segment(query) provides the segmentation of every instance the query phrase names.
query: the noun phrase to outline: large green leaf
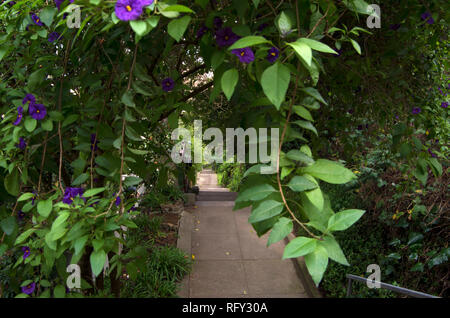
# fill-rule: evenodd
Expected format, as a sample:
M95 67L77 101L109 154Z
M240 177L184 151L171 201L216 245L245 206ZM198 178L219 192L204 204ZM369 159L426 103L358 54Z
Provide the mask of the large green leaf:
M46 199L48 200L42 200L38 202L37 206L37 210L40 215L44 217L48 217L52 210L53 206L52 200L50 199Z
M14 168L12 172L4 178L4 186L8 193L12 195L13 196L18 196L19 192L19 176L18 169Z
M266 43L272 43L269 41L261 36L247 36L245 37L240 39L228 48L228 50L243 48Z
M288 234L292 232L293 228L293 223L291 219L285 217L281 217L278 221L273 227L268 239L267 246L269 246L285 238Z
M90 261L92 272L95 276L98 276L102 271L104 267L104 265L106 261L106 255L105 251L101 249L97 251L93 251L90 256Z
M255 208L255 205L248 220L250 223L254 223L262 221L270 218L274 216L278 215L282 212L284 208L284 204L281 202L273 200L265 200L267 201L263 201L258 205Z
M311 49L318 51L326 53L329 53L338 54L338 53L327 45L321 42L311 39L306 38L302 38L297 41L307 44Z
M187 15L183 17L175 20L172 20L168 25L168 31L169 35L173 37L177 42L179 42L184 34L192 18Z
M222 75L221 82L222 89L224 93L228 100L230 100L234 92L234 91L239 79L239 74L237 70L233 68L233 69L228 70Z
M309 156L299 150L292 149L294 150L290 150L286 155L286 157L292 160L294 160L307 164L313 164L314 162L314 160Z
M315 88L311 87L308 87L300 89L308 95L314 98L320 102L321 102L326 105L328 105L326 101L323 98L319 92ZM310 106L307 104L305 104L306 107Z
M311 47L307 44L298 40L296 42L288 43L287 44L292 47L295 51L305 63L309 66L311 66L312 58L312 52Z
M353 172L336 162L324 159L318 159L313 165L303 168L304 172L324 181L333 184L341 184L346 183L356 178Z
M341 248L336 240L332 237L328 235L322 238L324 239L321 241L319 241L319 245L324 246L327 251L328 257L333 260L343 265L349 266L350 265L347 260Z
M247 189L241 193L239 195L236 200L236 202L245 201L257 201L261 200L265 198L272 193L277 191L274 187L268 184L263 184Z
M17 219L13 216L9 216L1 221L0 226L6 235L11 235L14 231L17 225L16 220Z
M322 245L317 245L315 251L309 254L304 257L306 265L311 276L316 285L318 285L322 279L324 273L327 267L328 263L328 256L327 251Z
M328 226L328 230L331 231L340 231L344 230L348 228L357 221L358 221L365 211L363 210L353 209L349 209L351 210L347 210L339 212L334 215L329 219Z
M289 86L291 76L289 68L278 62L275 63L275 64L267 68L263 73L261 79L261 84L263 88L264 93L273 104L274 104L278 110L285 99L286 93Z
M303 176L296 176L292 178L288 184L288 187L292 190L296 192L301 192L315 189L319 186L318 185Z
M289 242L285 248L283 255L283 259L290 258L294 258L306 255L312 252L316 249L317 241L316 239L304 237L298 237Z

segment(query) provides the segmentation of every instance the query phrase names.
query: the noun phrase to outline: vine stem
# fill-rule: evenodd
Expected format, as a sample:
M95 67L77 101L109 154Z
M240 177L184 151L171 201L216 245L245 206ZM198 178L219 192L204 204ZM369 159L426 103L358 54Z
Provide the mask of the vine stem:
M280 173L280 159L282 148L283 143L285 136L287 128L292 112L293 105L297 96L297 92L299 84L300 61L297 64L297 72L295 81L295 85L293 95L290 104L288 113L283 129L279 145L277 157L277 180L279 191L283 201L283 203L289 213L295 222L296 222L312 237L320 240L320 238L311 232L305 225L305 224L298 220L298 219L290 208L285 197L282 186L281 182ZM301 36L299 16L298 7L298 2L296 2L297 27L297 29L299 38Z

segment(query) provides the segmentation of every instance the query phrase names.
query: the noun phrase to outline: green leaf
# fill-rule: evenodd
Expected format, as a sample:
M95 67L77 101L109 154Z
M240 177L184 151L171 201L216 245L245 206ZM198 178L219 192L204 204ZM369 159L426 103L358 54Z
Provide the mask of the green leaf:
M66 291L64 286L60 285L57 285L54 290L53 293L54 291L54 297L57 298L65 298Z
M72 185L77 186L75 185L79 185L83 183L87 180L88 180L89 176L89 174L87 173L83 173L81 174L76 178L75 179L72 183Z
M223 51L215 51L213 55L212 54L211 62L211 66L213 70L216 70L223 62L225 58L225 52Z
M136 107L136 106L133 100L133 96L131 92L130 91L126 91L122 96L121 100L125 105L133 108Z
M48 217L52 210L53 206L53 204L51 199L46 199L48 200L42 200L38 202L37 206L37 210L40 215L46 218L47 217Z
M318 241L312 238L302 237L297 237L288 243L284 250L283 257L283 259L291 258L295 258L306 255L312 252L316 249L317 242Z
M147 31L149 31L149 27L146 21L138 20L131 20L130 23L130 25L134 32L138 35L142 37L142 36L146 35Z
M227 70L223 75L221 79L221 83L222 89L224 93L228 100L230 100L234 92L234 91L239 79L239 74L237 70L233 68L234 69Z
M359 55L361 55L361 50L360 46L355 40L351 39L350 40L352 45Z
M247 189L241 193L239 193L239 195L236 200L236 202L243 201L257 201L261 200L265 198L272 193L277 192L274 187L268 184L262 184L251 188Z
M281 33L284 34L288 33L292 28L292 23L288 15L283 11L276 19L276 21L275 21L278 28Z
M315 161L310 157L304 153L299 150L292 149L294 150L290 150L286 155L286 157L292 160L294 160L307 164L313 164Z
M183 5L171 5L167 7L163 10L166 11L180 12L189 13L194 13L194 11L187 7Z
M291 76L289 68L278 62L275 63L275 64L267 68L263 73L261 79L261 84L264 92L267 97L275 106L279 110L282 103L284 102L287 90L289 86Z
M41 125L43 130L48 131L52 131L53 129L53 121L50 119L46 119L48 120L43 121Z
M96 188L90 189L85 192L84 191L83 197L85 197L87 198L98 194L104 191L105 191L106 188L104 187L100 187L102 188Z
M301 176L296 176L288 183L288 187L292 190L296 192L301 192L318 188L318 185L309 180L305 177Z
M301 106L294 106L293 109L296 114L305 119L312 122L314 121L312 116L311 114L305 107Z
M319 245L324 246L327 251L328 257L333 260L343 265L349 266L350 265L347 260L341 248L336 240L332 237L328 235L322 238L324 239L321 241L319 241Z
M27 131L29 132L33 132L35 129L37 125L37 120L33 118L29 117L28 116L25 120L24 125Z
M304 177L309 179L312 182L316 183L317 187L316 189L310 190L303 192L303 193L312 205L320 212L323 210L324 204L324 197L322 192L316 180L311 176L306 174Z
M65 127L77 121L79 117L79 115L75 114L71 114L73 115L69 115L64 121L63 120L62 127Z
M96 251L93 251L90 256L90 261L92 272L96 277L101 273L104 267L104 265L106 261L106 254L104 250L100 250Z
M311 47L307 44L298 40L296 42L288 43L287 44L292 47L301 59L309 66L311 66L312 58L312 52Z
M293 228L293 224L292 220L289 219L284 217L281 217L278 221L273 227L268 239L267 246L271 246L270 245L280 241L285 238L288 234L292 232Z
M310 96L311 96L320 102L321 102L326 105L328 105L326 101L325 101L321 95L315 88L311 87L306 87L308 88L301 88L301 90Z
M303 168L303 172L307 173L311 175L328 183L335 184L343 184L357 178L356 177L353 172L340 164L336 162L324 159L318 159L313 165Z
M12 195L13 196L18 196L19 192L19 176L18 169L14 168L12 172L4 178L4 186L8 193Z
M16 220L17 219L13 216L10 216L5 219L2 220L0 224L1 229L3 230L5 234L9 236L10 235L13 233L17 225Z
M247 36L245 37L240 39L228 48L228 50L230 50L248 47L260 44L268 43L270 44L271 42L261 36Z
M168 24L168 34L178 42L180 41L188 26L191 20L191 16L185 16L179 19L173 20Z
M17 237L15 243L13 244L17 245L20 244L25 241L28 237L36 231L36 229L33 229L31 228L22 233Z
M274 216L278 215L282 212L284 208L284 204L281 202L273 200L266 200L268 201L263 201L258 205L253 207L251 214L248 220L250 224L251 223L254 223L262 221L270 218Z
M340 231L345 230L348 228L357 221L358 221L365 212L364 210L352 209L348 210L345 210L332 215L328 222L328 228L326 228L330 231Z
M57 12L58 8L49 6L42 9L43 10L39 13L39 17L42 22L47 26L50 27L53 22L54 17Z
M33 193L25 193L21 195L17 200L19 202L27 200L35 196L34 195Z
M306 265L311 276L316 285L318 286L328 265L328 257L326 249L322 245L317 245L315 251L309 254L304 257Z
M311 49L318 51L326 53L338 54L338 53L327 45L321 42L311 39L306 38L302 38L297 41L307 44Z

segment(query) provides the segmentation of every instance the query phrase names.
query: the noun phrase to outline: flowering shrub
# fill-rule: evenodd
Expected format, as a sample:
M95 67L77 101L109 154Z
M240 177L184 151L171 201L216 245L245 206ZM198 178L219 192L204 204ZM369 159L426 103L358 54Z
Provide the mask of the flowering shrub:
M339 19L349 19L355 24L354 14L367 14L367 3L361 0L280 2L276 7L269 1L170 1L134 0L102 1L33 1L3 1L0 7L0 58L1 144L0 157L2 205L0 212L1 228L0 255L8 254L18 258L12 268L23 268L19 296L63 297L66 293L65 286L67 260L82 265L84 295L100 287L103 275L109 275L113 281L119 277L124 266L131 267L137 251L121 254L125 227L133 228L134 199L124 197L124 189L138 184L149 175L149 165L167 173L159 182L167 181L168 162L150 161L142 136L159 132L161 127L175 128L184 114L193 111L195 97L207 91L211 104L224 95L237 113L246 111L247 126L259 121L280 129L282 134L276 174L261 176L258 164L243 174L246 178L235 207L253 206L250 221L260 236L271 230L269 244L282 240L296 225L304 229L306 235L293 240L286 248L284 258L305 256L306 264L315 282L319 283L330 259L345 265L347 261L332 233L347 229L361 217L364 211L354 209L335 212L322 192L319 181L340 184L356 179L355 174L338 162L318 158L306 144L319 133L314 125L313 112L321 107L327 107L326 90L317 87L324 65L347 51L362 52L356 40L363 28L340 29ZM66 26L76 5L80 6L82 22L79 30ZM302 146L284 153L283 142L302 142ZM200 70L214 73L214 78L198 76ZM298 195L298 201L290 202L288 198L294 193ZM158 143L150 141L151 150L159 149ZM342 32L339 40L331 36Z

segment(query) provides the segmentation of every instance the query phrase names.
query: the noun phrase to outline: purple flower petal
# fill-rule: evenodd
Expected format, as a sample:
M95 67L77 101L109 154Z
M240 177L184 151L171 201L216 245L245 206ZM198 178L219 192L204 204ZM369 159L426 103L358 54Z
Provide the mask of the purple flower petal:
M168 77L168 78L163 79L161 83L162 87L163 90L167 92L168 92L172 91L175 85L174 80L172 78Z
M234 49L230 52L235 55L239 57L240 62L245 63L249 63L253 61L254 61L255 57L253 52L250 47L245 47L247 48Z

